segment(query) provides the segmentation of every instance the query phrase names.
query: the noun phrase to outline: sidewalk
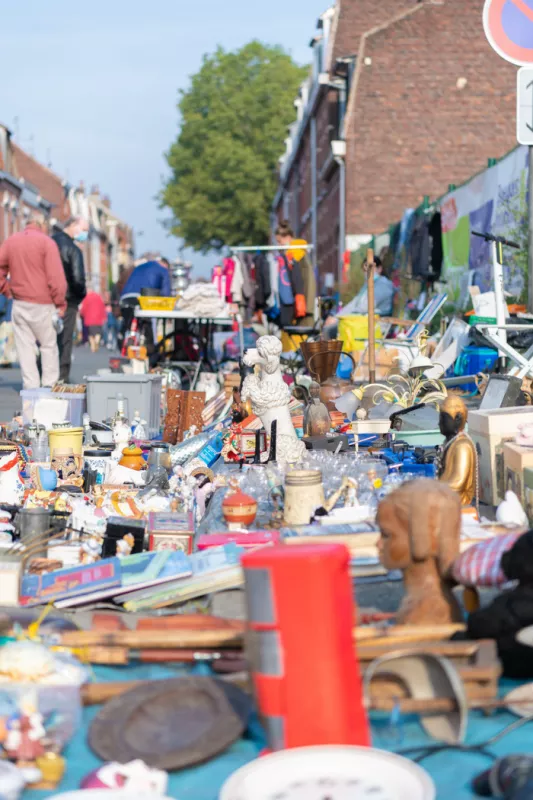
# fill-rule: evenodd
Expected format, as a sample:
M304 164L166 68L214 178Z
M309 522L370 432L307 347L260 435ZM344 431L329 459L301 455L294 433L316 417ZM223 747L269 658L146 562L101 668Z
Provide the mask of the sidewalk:
M20 370L18 366L6 369L0 368L0 422L9 422L21 409L21 402L19 394L22 387ZM96 374L97 370L108 367L110 356L117 354L102 348L97 354L92 354L87 345L74 348L73 354L74 358L71 373L71 379L73 383L83 383L86 376Z

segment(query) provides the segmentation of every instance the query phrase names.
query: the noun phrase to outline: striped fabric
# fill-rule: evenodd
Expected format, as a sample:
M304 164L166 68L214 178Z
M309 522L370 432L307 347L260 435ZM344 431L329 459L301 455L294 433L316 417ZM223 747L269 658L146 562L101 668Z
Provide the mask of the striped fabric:
M510 549L522 533L510 533L504 535L496 536L486 541L480 542L469 548L456 559L452 568L453 577L459 583L465 586L488 587L499 587L509 582L502 570L500 565L503 554Z

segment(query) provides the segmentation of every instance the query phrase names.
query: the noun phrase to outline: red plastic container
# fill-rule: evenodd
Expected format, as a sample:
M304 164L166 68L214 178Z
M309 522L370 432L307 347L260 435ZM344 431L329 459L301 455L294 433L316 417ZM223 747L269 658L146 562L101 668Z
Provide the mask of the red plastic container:
M244 554L242 560L245 576L251 662L257 699L271 750L304 746L333 744L370 745L368 720L364 705L360 672L354 649L353 632L355 613L349 569L349 552L344 545L315 544L291 547L276 545Z

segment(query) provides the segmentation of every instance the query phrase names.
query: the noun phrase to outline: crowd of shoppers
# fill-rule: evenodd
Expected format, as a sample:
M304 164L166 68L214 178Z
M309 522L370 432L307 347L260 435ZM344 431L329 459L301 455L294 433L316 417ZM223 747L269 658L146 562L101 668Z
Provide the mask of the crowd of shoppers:
M23 230L12 235L0 246L0 366L9 365L17 355L24 389L52 386L58 382L69 383L74 342L78 337L78 326L81 322L81 341L88 341L91 352L97 352L103 342L108 349L116 349L122 329L122 335L129 330L140 293L147 292L167 296L171 294L169 263L166 259L154 260L143 259L132 269L121 271L120 282L103 298L96 287L87 290L83 253L79 245L88 238L88 223L79 217L71 217L61 228L57 227L50 237L40 219L30 219ZM39 353L42 367L39 371Z

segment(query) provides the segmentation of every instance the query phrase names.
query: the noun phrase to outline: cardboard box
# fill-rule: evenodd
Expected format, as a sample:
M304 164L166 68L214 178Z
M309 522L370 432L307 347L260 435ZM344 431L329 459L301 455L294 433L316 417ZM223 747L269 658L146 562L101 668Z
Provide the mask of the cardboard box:
M517 496L521 503L525 503L524 480L524 470L527 468L533 468L533 448L524 447L513 443L505 443L503 448L505 483L505 491L513 491Z
M533 407L512 407L487 411L470 411L468 419L468 431L476 447L478 453L480 484L480 501L490 505L496 505L503 500L505 492L505 481L503 447L506 442L513 442L517 433L519 425L533 422Z

